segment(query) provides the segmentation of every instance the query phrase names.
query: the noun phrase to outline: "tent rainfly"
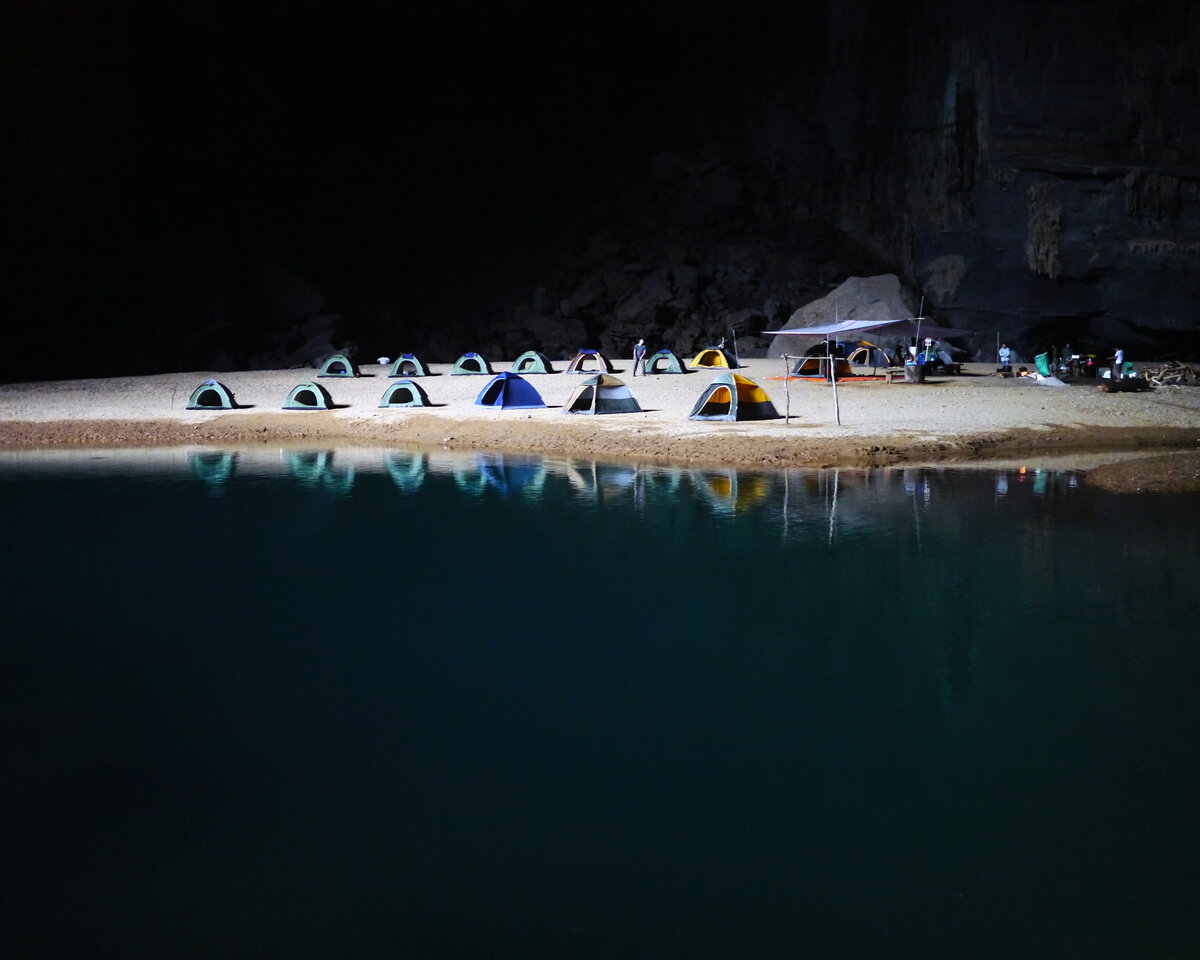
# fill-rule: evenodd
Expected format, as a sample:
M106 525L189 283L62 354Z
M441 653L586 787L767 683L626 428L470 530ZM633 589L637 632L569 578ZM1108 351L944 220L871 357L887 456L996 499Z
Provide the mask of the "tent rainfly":
M404 353L394 362L388 376L392 378L403 377L419 377L428 376L427 369L420 359L410 353Z
M529 350L519 356L512 364L511 371L520 374L550 374L555 372L549 359L537 351Z
M333 405L331 396L323 386L312 382L305 382L297 385L290 391L283 406L284 410L326 410L331 409Z
M424 390L411 379L399 379L388 387L381 398L379 405L381 408L390 407L402 407L429 406L429 400Z
M751 380L728 371L723 371L717 375L701 394L689 416L690 420L726 420L730 421L770 419L777 418L778 414L772 402L760 386Z
M733 368L737 365L725 350L715 347L709 347L699 352L688 364L691 368L716 367Z
M643 372L648 375L653 374L682 374L686 372L680 359L672 350L664 348L659 350L644 361Z
M597 350L591 349L581 349L570 362L564 372L571 374L583 374L591 372L598 373L614 373L613 364Z
M344 354L335 354L327 359L322 366L318 374L319 377L358 377L360 373L356 365Z
M469 351L458 358L450 371L450 375L491 375L493 372L487 360L479 354Z
M640 406L623 381L614 376L606 374L598 374L589 377L580 383L570 396L563 411L570 414L596 414L640 412Z
M192 392L186 409L195 410L234 409L237 405L231 393L225 385L214 379L210 379L204 382Z
M503 372L493 377L476 398L475 405L502 409L524 409L545 407L545 403L536 389L519 375L509 372Z

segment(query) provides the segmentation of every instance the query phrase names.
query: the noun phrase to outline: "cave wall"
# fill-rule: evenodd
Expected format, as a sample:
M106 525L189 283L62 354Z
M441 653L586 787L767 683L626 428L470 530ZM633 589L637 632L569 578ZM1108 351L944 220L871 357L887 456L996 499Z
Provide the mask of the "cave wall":
M1196 330L1200 280L1200 12L1186 1L1139 5L1115 2L1000 2L978 7L926 0L895 9L868 3L833 5L823 81L811 87L797 83L781 88L755 132L757 169L770 180L773 203L799 217L821 216L894 267L924 293L929 307L953 325L1015 338L1055 320L1102 339L1138 336L1139 330Z

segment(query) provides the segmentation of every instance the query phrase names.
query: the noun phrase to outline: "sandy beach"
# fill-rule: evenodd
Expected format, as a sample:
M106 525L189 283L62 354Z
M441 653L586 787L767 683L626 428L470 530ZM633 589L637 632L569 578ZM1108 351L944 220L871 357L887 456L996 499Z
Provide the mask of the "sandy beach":
M431 399L429 408L379 408L379 400L393 381L386 366L367 364L356 378L316 378L316 370L276 370L224 373L201 371L136 377L0 385L0 448L35 448L194 445L220 447L358 445L505 451L617 461L758 467L861 467L1111 455L1112 463L1093 469L1093 479L1113 490L1200 490L1200 387L1172 386L1137 392L1104 393L1096 380L1056 388L1025 378L1000 379L988 365L965 365L961 375L932 377L922 384L860 380L830 384L785 378L782 360L748 359L737 372L762 386L781 414L778 420L729 423L688 421L693 404L717 371L706 369L681 374L631 377L632 361L614 359L615 371L639 401L643 412L600 416L565 415L563 406L582 376L562 373L527 376L548 405L545 409L499 411L473 405L487 376L449 376L450 364L429 364L430 375L418 381ZM323 385L336 404L332 410L286 411L281 408L291 388L308 380ZM232 391L238 409L187 411L193 389L212 377Z

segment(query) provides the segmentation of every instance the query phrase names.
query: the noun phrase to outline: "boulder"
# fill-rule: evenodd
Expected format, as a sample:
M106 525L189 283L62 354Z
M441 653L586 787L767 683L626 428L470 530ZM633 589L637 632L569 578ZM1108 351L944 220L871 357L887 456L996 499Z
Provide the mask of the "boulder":
M782 329L794 329L848 320L898 320L916 315L918 301L901 283L895 274L887 274L873 277L850 277L825 297L813 301L794 311ZM766 355L775 357L798 352L786 342L789 338L774 337Z

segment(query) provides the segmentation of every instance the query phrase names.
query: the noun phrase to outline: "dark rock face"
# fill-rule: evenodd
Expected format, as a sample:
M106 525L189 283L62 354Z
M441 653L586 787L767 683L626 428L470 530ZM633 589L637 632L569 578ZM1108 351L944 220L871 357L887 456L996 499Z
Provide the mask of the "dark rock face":
M850 275L895 272L943 324L976 331L975 355L990 358L998 335L1023 351L1106 344L1162 351L1200 347L1200 12L1189 3L1051 2L1004 0L980 8L936 0L894 5L862 1L833 3L817 19L826 40L813 49L822 59L792 64L768 89L731 93L728 120L695 155L660 154L652 160L647 180L606 197L608 239L583 256L554 258L549 280L603 349L624 348L642 335L685 352L736 329L739 337L779 326L789 314ZM761 353L768 341L750 335L739 347ZM492 322L521 334L501 313Z
M827 219L913 283L948 324L1020 340L1058 326L1061 336L1133 339L1139 331L1196 331L1200 282L1200 13L1191 3L1035 3L1010 1L978 6L919 1L882 16L865 4L839 4L831 22L826 83L812 96L781 97L764 121L761 143L781 142L818 132L824 151L786 151L809 162L784 166L788 177L771 176L777 205L806 210ZM874 63L887 68L866 73L856 67ZM759 168L767 169L768 154L758 151Z

